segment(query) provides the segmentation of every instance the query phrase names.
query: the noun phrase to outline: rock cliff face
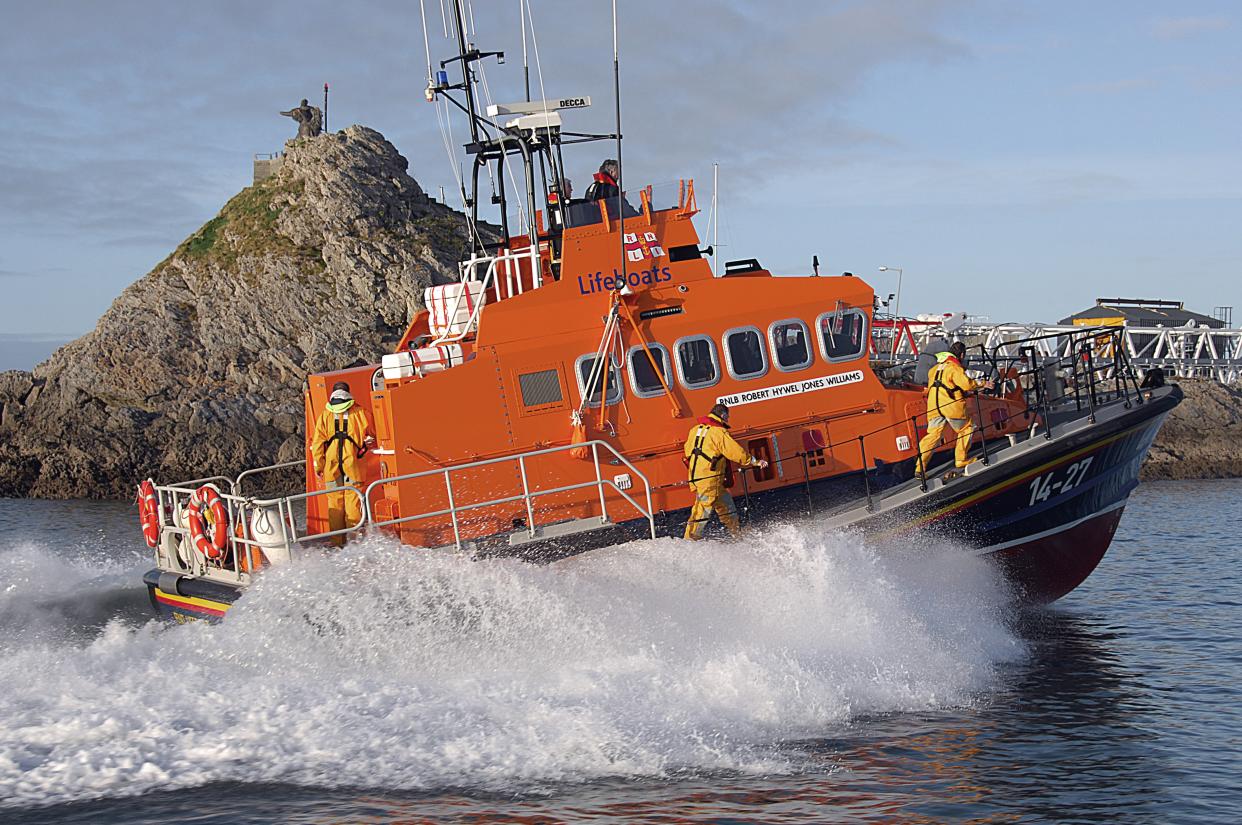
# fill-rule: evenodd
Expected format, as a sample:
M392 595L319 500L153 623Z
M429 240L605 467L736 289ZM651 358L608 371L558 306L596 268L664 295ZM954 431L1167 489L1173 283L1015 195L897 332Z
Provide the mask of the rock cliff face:
M244 190L154 270L123 291L89 334L63 347L33 372L0 372L0 496L77 497L130 497L136 480L151 475L166 482L300 458L303 449L301 389L307 373L374 361L401 336L427 285L453 279L467 242L463 216L429 200L407 170L407 161L378 132L355 125L341 132L289 142L284 165L276 175Z
M1141 475L1142 479L1189 479L1242 477L1242 390L1225 386L1214 381L1198 379L1175 379L1185 393L1185 400L1170 414L1151 449Z

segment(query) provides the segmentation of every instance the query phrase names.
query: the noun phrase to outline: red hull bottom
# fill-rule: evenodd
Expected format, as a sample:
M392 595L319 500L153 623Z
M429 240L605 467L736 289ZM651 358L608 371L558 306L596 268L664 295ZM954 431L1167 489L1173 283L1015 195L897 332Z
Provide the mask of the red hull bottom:
M991 556L1002 564L1009 579L1014 582L1024 600L1039 603L1052 602L1067 594L1083 582L1098 565L1110 545L1124 508L1116 508L1090 517L1057 532L1028 540L1020 544L995 551Z

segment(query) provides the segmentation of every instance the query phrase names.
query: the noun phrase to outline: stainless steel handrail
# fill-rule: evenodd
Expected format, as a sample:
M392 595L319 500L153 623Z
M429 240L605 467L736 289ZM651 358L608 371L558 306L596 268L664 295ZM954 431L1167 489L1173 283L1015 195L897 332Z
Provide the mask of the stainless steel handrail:
M286 553L292 553L293 546L358 532L366 527L368 514L362 491L353 485L341 486L286 496L258 499L220 492L220 496L227 506L227 520L230 528L228 540L233 548L231 567L208 565L205 559L201 559L195 548L190 548L191 558L198 562L189 569L179 563L176 567L192 574L209 577L215 571L231 572L237 581L244 583L249 579L249 571L242 568L239 548L257 548L263 551L272 549L252 537L250 523L253 513L266 508L276 508L281 531L281 542ZM295 503L317 497L336 493L351 493L358 497L361 516L357 524L339 529L298 536L296 516L292 508ZM190 531L180 525L183 500L194 494L198 488L164 485L155 485L162 519L164 514L172 515L172 523L161 523L161 538L168 534L187 537ZM175 560L171 554L163 553L171 566ZM241 535L235 535L235 527L239 523L242 529ZM156 552L163 552L162 541ZM167 496L168 507L163 506Z
M477 302L462 332L452 335L443 335L430 342L429 347L460 341L470 334L472 328L477 328L490 283L497 301L523 293L520 269L520 263L523 258L529 258L532 271L532 283L537 287L542 285L538 245L532 244L526 248L519 250L508 250L497 256L472 257L460 265L460 283L476 282L481 284L482 301ZM505 280L508 296L501 296L499 265L502 261L505 265ZM451 316L455 317L462 304L465 294L464 290L456 296ZM475 277L476 270L485 263L487 267L483 279ZM512 266L515 262L519 264L516 282L518 291L514 291L515 280Z
M222 482L228 485L231 491L233 486L233 480L229 477L220 475L179 482L164 486L172 488L192 488L191 492L204 484Z
M248 469L239 474L232 483L232 490L234 494L241 495L241 488L242 480L251 476L266 472L298 466L304 466L306 462L305 458L300 460L278 463L262 467Z
M648 521L651 537L655 539L656 534L649 479L627 459L605 441L596 440L577 444L569 444L430 470L378 479L367 486L364 496L367 522L373 526L383 527L447 515L451 516L455 547L461 548L460 526L457 513L524 500L527 506L527 532L530 539L535 537L534 511L532 501L536 497L591 487L599 487L601 508L600 521L605 524L608 519L604 486L611 487ZM449 507L377 522L372 510L372 493L379 486L442 474L445 480ZM451 473L510 461L518 461L523 483L523 493L461 505L457 505L452 485ZM590 446L595 467L595 480L543 490L530 491L525 469L526 459ZM643 507L613 481L602 476L599 458L599 447L605 449L642 481L645 491L647 508Z

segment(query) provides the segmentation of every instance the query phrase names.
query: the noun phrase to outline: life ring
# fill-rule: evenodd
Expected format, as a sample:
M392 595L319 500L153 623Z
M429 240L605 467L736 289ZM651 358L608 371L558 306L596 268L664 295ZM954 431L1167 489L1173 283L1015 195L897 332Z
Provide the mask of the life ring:
M210 561L218 561L222 559L228 542L228 523L225 505L217 489L212 484L204 484L190 497L187 509L188 527L192 544L195 550ZM207 534L204 514L210 515L211 527L211 535Z
M141 525L144 538L149 547L154 548L158 545L161 528L161 514L157 496L152 479L147 479L138 486L137 500Z

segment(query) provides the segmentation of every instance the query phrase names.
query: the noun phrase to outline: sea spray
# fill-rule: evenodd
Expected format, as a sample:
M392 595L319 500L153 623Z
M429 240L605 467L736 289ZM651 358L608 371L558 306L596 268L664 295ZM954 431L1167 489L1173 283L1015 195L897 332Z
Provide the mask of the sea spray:
M145 593L136 585L150 564L128 554L108 556L79 547L67 552L53 552L34 541L21 539L12 546L0 548L0 632L0 654L31 644L53 642L88 642L110 620L121 615L136 624L145 622L149 614L149 604Z
M857 715L933 708L969 702L992 683L994 667L1023 653L1002 622L1003 589L987 562L956 552L926 548L885 553L805 525L756 533L744 542L639 541L544 566L415 550L378 536L357 541L342 552L267 573L218 626L109 625L91 641L33 642L5 652L0 664L0 800L20 805L119 795L228 780L425 790L464 786L503 791L610 776L660 776L687 770L779 771L796 767L797 752L782 743L826 734Z

